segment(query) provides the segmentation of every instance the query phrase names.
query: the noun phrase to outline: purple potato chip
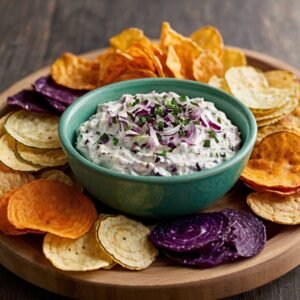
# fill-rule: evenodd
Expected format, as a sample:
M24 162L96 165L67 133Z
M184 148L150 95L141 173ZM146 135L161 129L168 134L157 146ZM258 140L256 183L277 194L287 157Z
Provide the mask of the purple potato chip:
M205 213L183 217L179 219L165 222L156 226L150 233L150 238L154 245L158 247L176 252L184 252L198 250L215 241L225 239L229 231L228 218L223 213L217 212Z
M52 107L59 112L64 112L64 111L68 106L63 103L47 97L44 97L44 100L47 101L48 104Z
M49 76L47 77L41 77L35 81L33 85L34 89L41 94L56 101L58 101L66 105L71 105L74 101L85 93L86 92L82 91L75 90L56 84L54 80Z
M181 253L168 250L164 250L165 255L171 259L183 265L190 266L198 268L207 268L216 266L224 263L228 263L233 261L239 258L234 247L231 247L222 241L218 241L210 244L200 250L192 252L187 252Z
M221 212L230 219L229 220L230 233L229 233L227 242L235 246L237 252L240 257L251 257L259 253L263 249L266 242L266 229L263 223L256 217L250 213L232 209L226 209Z
M33 112L44 113L53 112L52 108L45 102L43 96L36 92L37 91L29 90L23 90L18 93L14 95L7 98L7 103L10 105L16 106L29 111Z

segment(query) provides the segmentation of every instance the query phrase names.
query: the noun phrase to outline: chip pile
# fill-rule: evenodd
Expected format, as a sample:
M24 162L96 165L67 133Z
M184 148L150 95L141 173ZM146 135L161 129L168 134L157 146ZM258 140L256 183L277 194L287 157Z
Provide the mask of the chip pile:
M150 238L154 245L158 247L168 257L184 265L200 268L204 268L213 267L224 263L228 263L242 258L251 257L258 254L263 249L266 242L266 229L262 222L250 213L245 212L233 209L226 209L219 212L204 213L183 217L173 221L169 221L159 224L151 231Z

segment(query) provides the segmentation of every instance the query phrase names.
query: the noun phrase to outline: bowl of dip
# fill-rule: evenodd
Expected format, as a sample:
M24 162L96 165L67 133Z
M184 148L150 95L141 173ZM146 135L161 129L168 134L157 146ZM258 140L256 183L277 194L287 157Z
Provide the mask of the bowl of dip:
M207 85L192 81L172 79L154 78L125 81L105 86L87 93L72 104L62 115L59 126L59 133L64 151L68 156L70 165L77 179L94 198L117 210L132 215L148 217L171 217L194 213L218 200L235 184L248 160L255 142L257 128L254 117L248 108L230 94Z

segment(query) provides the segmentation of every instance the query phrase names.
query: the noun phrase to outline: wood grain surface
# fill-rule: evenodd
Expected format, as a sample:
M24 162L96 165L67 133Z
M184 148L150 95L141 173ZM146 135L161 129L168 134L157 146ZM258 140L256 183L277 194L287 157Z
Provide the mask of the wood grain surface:
M300 4L299 0L253 0L249 1L233 0L209 0L205 1L195 0L176 1L109 0L104 1L91 0L0 0L0 91L26 75L50 63L64 51L80 53L101 47L105 47L110 36L129 26L136 26L144 29L147 35L154 38L158 37L162 20L168 20L178 32L188 34L201 25L212 24L220 28L226 43L233 45L257 50L279 58L296 67L300 68L299 50L300 46ZM300 299L300 267L276 281L258 289L230 298L231 300L244 299ZM65 299L31 285L13 275L0 266L0 299Z

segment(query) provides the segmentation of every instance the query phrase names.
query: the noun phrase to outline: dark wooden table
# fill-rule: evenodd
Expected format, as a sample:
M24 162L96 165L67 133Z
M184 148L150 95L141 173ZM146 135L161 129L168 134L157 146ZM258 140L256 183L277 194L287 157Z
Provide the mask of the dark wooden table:
M107 46L109 37L130 26L142 28L149 37L158 38L161 22L167 19L176 30L184 34L188 34L200 26L207 24L216 25L221 31L227 44L253 49L275 56L299 68L300 64L299 52L300 46L300 0L253 0L249 1L233 0L184 0L178 1L134 0L24 0L0 0L0 90L4 90L8 86L28 74L50 63L64 51L80 53ZM273 299L292 300L300 299L300 266L281 278L265 286L229 299ZM0 299L65 299L27 283L0 266Z

